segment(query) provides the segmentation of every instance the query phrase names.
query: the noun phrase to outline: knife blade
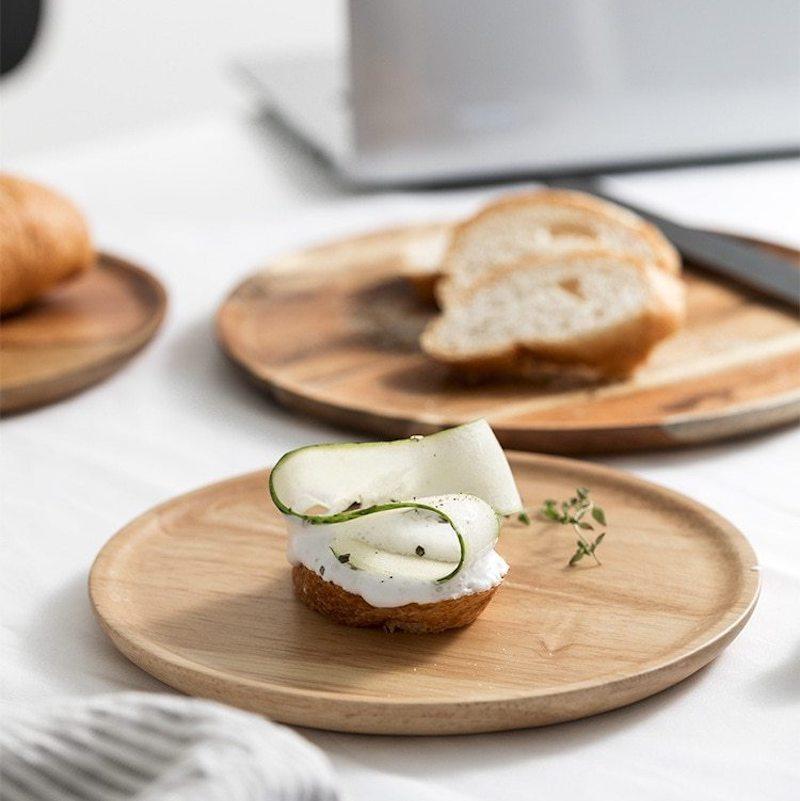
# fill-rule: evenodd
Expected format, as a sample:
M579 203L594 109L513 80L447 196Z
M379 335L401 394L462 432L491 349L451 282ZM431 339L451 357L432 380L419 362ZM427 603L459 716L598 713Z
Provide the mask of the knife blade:
M726 278L738 281L780 300L792 304L796 309L800 304L800 268L789 260L760 248L740 241L730 236L682 225L598 189L595 179L582 178L556 181L551 184L556 187L585 191L633 211L659 228L678 250L686 261L703 267Z

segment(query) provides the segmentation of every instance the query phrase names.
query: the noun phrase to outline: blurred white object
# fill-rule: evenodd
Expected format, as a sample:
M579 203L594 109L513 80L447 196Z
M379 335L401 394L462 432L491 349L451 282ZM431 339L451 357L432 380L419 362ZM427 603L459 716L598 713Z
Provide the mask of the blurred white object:
M27 61L2 80L2 156L5 161L86 145L90 149L101 139L146 133L221 113L240 112L240 98L231 83L228 69L233 53L253 51L276 54L299 51L340 50L344 35L344 0L232 0L204 3L200 13L197 0L137 0L133 2L111 2L107 0L49 1L44 4L41 32ZM3 14L13 15L10 3L3 6Z
M55 703L46 709L30 710L6 717L0 730L0 762L4 776L0 796L5 801L187 801L335 801L338 797L331 768L323 754L290 730L255 716L215 703L174 696L139 693L124 693Z
M267 100L292 128L329 158L348 179L363 183L419 183L572 171L795 151L800 145L800 16L796 0L777 0L753 5L752 0L674 0L668 3L625 0L350 0L350 48L348 70L328 60L260 61L246 65Z

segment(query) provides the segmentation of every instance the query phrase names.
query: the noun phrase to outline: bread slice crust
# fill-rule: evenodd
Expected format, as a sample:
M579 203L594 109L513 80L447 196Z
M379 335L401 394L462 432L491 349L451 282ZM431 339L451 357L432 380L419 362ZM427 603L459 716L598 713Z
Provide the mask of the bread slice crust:
M428 604L412 603L395 607L373 607L360 596L349 592L333 582L326 581L316 573L300 563L292 568L292 580L295 594L306 606L341 624L356 627L379 627L389 632L434 633L465 626L474 622L490 601L499 585L485 591Z

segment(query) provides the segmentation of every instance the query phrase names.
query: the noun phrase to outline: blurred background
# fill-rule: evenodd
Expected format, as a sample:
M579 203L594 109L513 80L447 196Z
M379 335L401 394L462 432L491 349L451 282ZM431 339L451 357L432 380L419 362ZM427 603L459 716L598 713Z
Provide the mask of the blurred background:
M189 0L137 0L81 0L77 2L44 2L38 35L25 61L5 76L2 85L2 145L4 157L10 159L114 135L142 131L236 105L243 96L232 75L236 57L316 51L331 52L343 48L345 25L342 0L293 0L289 2L260 2L256 0L227 0L223 3L200 3ZM38 3L27 0L2 0L4 49L15 28L27 28L24 20L32 16Z
M248 96L329 161L350 182L365 184L442 183L794 153L800 140L800 4L795 0L671 0L537 0L533 2L474 0L296 0L292 2L239 0L223 3L85 0L79 3L9 0L3 3L4 52L12 58L41 5L39 29L27 59L7 73L3 85L3 151L11 159L121 133L128 134L234 106Z

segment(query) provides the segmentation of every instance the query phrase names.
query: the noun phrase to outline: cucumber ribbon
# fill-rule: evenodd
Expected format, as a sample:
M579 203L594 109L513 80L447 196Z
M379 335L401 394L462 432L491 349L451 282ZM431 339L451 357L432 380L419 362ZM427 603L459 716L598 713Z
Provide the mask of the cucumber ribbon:
M500 517L520 511L523 506L504 453L486 420L477 421L430 435L389 442L314 445L291 451L281 458L271 472L269 486L273 503L285 515L311 525L330 526L329 546L341 562L348 561L351 567L387 576L402 576L442 582L452 578L466 566L493 549L499 532Z

